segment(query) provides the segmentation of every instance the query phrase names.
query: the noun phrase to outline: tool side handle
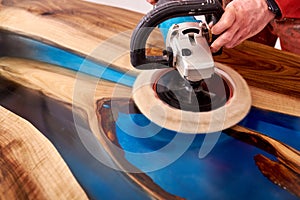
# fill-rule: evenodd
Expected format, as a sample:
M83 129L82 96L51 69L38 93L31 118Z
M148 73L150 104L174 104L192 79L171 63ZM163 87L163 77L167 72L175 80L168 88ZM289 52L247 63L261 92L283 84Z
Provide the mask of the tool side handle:
M172 18L186 16L209 15L213 15L216 22L220 19L224 11L220 3L216 0L185 0L177 1L171 0L160 4L146 15L142 19L132 34L130 48L131 64L135 67L139 69L149 69L164 68L168 67L168 61L162 57L152 56L146 56L146 43L149 36L153 29L161 23L166 20ZM145 65L145 64L153 63L150 65Z

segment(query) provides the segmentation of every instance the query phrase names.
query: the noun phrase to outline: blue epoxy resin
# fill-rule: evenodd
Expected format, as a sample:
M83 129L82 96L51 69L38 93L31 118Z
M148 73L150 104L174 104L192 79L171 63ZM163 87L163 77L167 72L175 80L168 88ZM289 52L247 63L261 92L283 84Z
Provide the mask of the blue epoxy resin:
M11 34L7 35L8 40L14 40L14 44L17 46L14 46L10 49L6 49L6 52L4 52L4 57L5 55L9 56L35 60L59 66L65 68L80 72L97 78L109 81L128 86L132 86L136 78L121 71L114 69L103 63L96 62L89 59L67 51L54 46L49 45L29 38L17 35ZM18 51L15 50L18 49Z
M300 118L298 117L267 111L262 110L252 107L249 114L238 124L245 127L262 133L284 143L300 151Z
M196 17L191 16L187 16L185 17L179 17L170 19L165 21L161 23L158 27L160 30L164 38L164 40L165 42L168 34L169 29L175 24L177 24L185 22L199 22L201 21L194 18Z
M169 193L188 199L234 199L238 200L243 199L270 199L274 200L291 199L297 199L297 197L284 190L271 182L260 172L255 164L254 155L261 154L274 160L274 156L269 154L262 150L235 139L222 133L217 143L209 154L203 158L199 158L199 150L203 144L204 135L187 135L157 127L154 125L148 126L152 123L142 114L128 114L120 113L118 118L116 132L119 143L124 150L126 159L137 168L150 170L144 166L152 166L154 170L156 166L160 165L181 150L183 154L166 166L146 173L152 180ZM266 130L261 126L256 126L255 130L265 133L272 137L281 134L287 144L293 145L296 149L300 149L299 138L300 137L299 126L294 129L292 127L286 128L284 124L279 124L275 125L270 122L263 122L269 124L267 127L277 126L277 129ZM252 123L257 124L262 123L264 119L259 116L271 114L267 112L259 112L255 110L251 110L249 117L259 114L255 119L251 118ZM182 147L184 141L174 141L174 137L190 138L190 145L185 151ZM174 148L169 150L167 154L159 151L170 143ZM152 153L158 153L157 159L149 159L147 154ZM121 126L127 124L127 130L131 130L129 135ZM135 123L145 130L137 129ZM284 120L294 120L297 118L288 118ZM157 133L154 135L150 134Z

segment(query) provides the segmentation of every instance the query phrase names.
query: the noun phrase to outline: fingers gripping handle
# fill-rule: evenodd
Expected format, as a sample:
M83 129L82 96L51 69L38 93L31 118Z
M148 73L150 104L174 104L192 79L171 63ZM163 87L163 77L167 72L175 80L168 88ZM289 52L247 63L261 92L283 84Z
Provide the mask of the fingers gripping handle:
M131 39L130 49L131 63L133 66L139 69L147 69L164 68L168 67L168 60L164 59L163 56L146 56L146 43L149 36L155 27L166 20L177 17L188 16L193 16L202 15L213 16L216 23L220 19L224 11L220 3L216 0L160 0L156 7L145 16L143 18L139 23L133 33ZM150 63L152 65L145 65Z

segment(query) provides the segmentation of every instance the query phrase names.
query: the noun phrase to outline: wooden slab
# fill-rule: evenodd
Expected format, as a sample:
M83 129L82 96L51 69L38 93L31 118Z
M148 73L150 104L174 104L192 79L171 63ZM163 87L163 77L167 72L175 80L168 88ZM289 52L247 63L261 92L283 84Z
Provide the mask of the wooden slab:
M0 106L0 133L0 144L1 154L0 161L1 165L0 172L1 181L0 194L0 199L87 199L86 195L61 157L51 143L33 126L30 123Z
M66 3L56 0L41 1L37 0L15 0L11 1L1 1L0 18L0 32L14 33L41 41L64 49L82 56L90 55L95 59L104 63L113 63L115 68L125 71L132 70L129 60L129 49L130 35L127 31L132 31L140 19L141 14L111 7L93 4L81 1L71 0ZM75 108L75 112L88 123L92 131L104 146L105 142L101 126L100 128L96 117L97 101L114 96L129 98L131 94L131 88L120 86L116 93L116 84L105 80L98 83L98 79L83 75L78 76L75 72L51 65L30 60L9 57L9 54L2 49L2 54L8 57L0 57L0 76L4 78L34 90L54 99L70 109ZM270 110L291 115L300 116L300 88L299 84L300 74L300 56L282 52L251 42L246 42L236 48L224 51L223 55L215 58L215 60L236 70L245 78L251 88L253 106L263 109ZM269 173L264 167L264 163L268 163L262 158L257 158L262 170ZM109 38L125 31L126 33L116 37L118 39L103 43ZM32 141L21 135L15 135L16 138L20 137L30 145ZM110 52L121 56L112 61ZM153 39L154 46L162 42ZM36 130L30 129L30 134L36 134ZM142 185L148 193L152 193L146 186ZM6 145L6 141L1 139L0 143ZM99 53L94 50L101 46ZM75 86L80 82L80 88ZM76 88L76 98L73 97ZM49 170L46 165L43 170ZM14 123L10 119L9 125ZM53 185L53 192L57 185ZM277 180L279 177L270 177ZM1 124L1 129L6 128ZM37 160L43 159L37 156ZM30 153L31 157L35 153Z

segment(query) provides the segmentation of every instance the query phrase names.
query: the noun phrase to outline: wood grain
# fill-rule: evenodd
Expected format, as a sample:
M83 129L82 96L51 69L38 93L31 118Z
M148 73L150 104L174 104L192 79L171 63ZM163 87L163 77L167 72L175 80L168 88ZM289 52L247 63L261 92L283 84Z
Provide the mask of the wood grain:
M279 112L296 116L300 116L300 56L290 53L274 49L274 48L253 42L245 41L243 44L233 49L224 49L222 56L215 57L215 60L233 68L244 77L250 87L253 101L253 106L263 109Z
M270 159L260 154L259 154L255 156L255 162L258 167L264 176L265 176L272 182L285 190L287 190L299 197L300 197L300 174L298 173L299 174L296 173L285 165L279 162L273 161Z
M255 162L262 174L275 184L292 193L299 197L300 197L300 158L300 152L297 150L285 144L270 137L255 131L239 126L235 126L230 129L224 130L224 134L225 133L235 138L251 145L255 146L276 157L278 161L273 161L263 155L259 154L254 157Z
M0 177L1 181L0 186L0 198L3 199L88 199L85 193L77 182L65 163L54 147L40 132L33 127L30 123L0 106L0 133L1 131L0 138L0 166Z
M88 123L95 135L99 137L99 132L97 120L95 117L95 103L97 99L114 96L126 97L131 94L131 90L124 86L116 86L115 84L105 81L100 81L83 74L77 75L76 72L55 66L35 61L15 58L2 57L0 60L0 73L2 77L28 88L32 89L50 98L57 100L62 105L79 115L84 121ZM26 167L27 159L33 159L38 163L43 161L45 158L34 152L41 148L45 148L50 145L48 141L42 139L38 144L34 142L34 138L44 137L38 131L30 129L26 130L26 125L19 124L14 128L18 129L17 133L11 135L11 139L16 138L24 139L25 144L35 147L35 151L31 150L25 155L19 156L22 161L19 165ZM56 190L62 190L66 182L62 181L58 185L54 180L60 180L56 175L52 170L53 163L57 163L62 169L59 171L61 179L69 180L68 169L61 166L65 162L60 158L61 162L55 162L58 160L51 160L40 166L40 171L36 172L38 176L44 177L44 182L52 182L54 185L44 184L49 186L48 192L58 196ZM6 191L18 195L18 192L26 198L31 198L35 193L30 194L30 190L15 192L13 187L9 185L13 183L17 184L18 178L24 173L21 171L17 171L16 166L12 166L6 162L2 162L0 167L6 170L5 173L14 173L15 175L7 182L3 183L3 188L5 188L0 195L6 195ZM62 199L66 195L72 195L72 191L83 191L80 187L69 182L70 192L66 189L65 193L60 194ZM4 120L6 118L6 123L1 123L0 129L13 129L8 125L13 122L16 118L9 118L3 117ZM10 150L13 155L15 151L20 151L17 146L11 146ZM46 156L52 153L58 154L52 146ZM6 142L4 138L0 138L0 144L6 146ZM35 177L35 173L30 174L31 167L25 172ZM27 182L19 182L22 187L26 187ZM27 185L33 188L39 189L40 185L33 186ZM114 90L118 90L117 94L114 94ZM45 191L40 191L41 196ZM0 114L3 114L1 109ZM42 173L43 169L46 172ZM66 172L66 177L63 176ZM43 195L49 195L47 193Z
M31 60L21 59L16 58L2 57L0 60L0 72L1 76L11 81L13 81L26 87L40 92L49 97L57 100L78 114L90 124L90 126L97 136L98 131L97 122L95 118L96 101L103 98L115 96L116 97L127 97L131 96L131 89L125 86L113 84L115 83L102 80L100 81L96 78L91 77L83 74L78 74L74 71L65 69L60 67Z
M130 33L141 18L141 14L111 7L73 0L66 1L54 0L1 0L0 5L0 32L10 32L26 36L61 48L83 56L89 56L104 63L113 63L115 67L124 71L132 70L129 59L129 51ZM245 78L250 87L252 98L252 105L259 108L297 116L300 116L300 88L299 84L300 74L300 56L280 51L251 42L245 42L234 49L224 49L223 55L214 58L215 60L236 70ZM83 75L77 76L76 72L68 70L55 66L31 60L7 57L0 57L0 76L32 89L56 100L74 111L87 121L92 131L98 138L101 143L105 144L104 138L98 136L102 133L95 115L97 108L96 102L106 97L131 97L131 88L119 86L111 82L95 79L89 76ZM34 140L28 139L26 134L15 134L14 130L26 133L34 138L42 135L26 122L21 120L24 127L31 127L21 130L11 126L18 116L9 117L8 111L0 109L1 121L0 130L11 131L13 135L0 138L0 145L7 146L7 137L25 141L23 145L34 146L39 153L40 147L49 146L48 140L42 140L40 145L35 146ZM12 183L16 184L23 171L17 171L18 166L26 166L27 158L32 159L38 163L47 161L43 155L38 154L34 151L29 151L28 157L19 157L24 162L17 166L12 166L7 162L1 161L1 169L13 169L14 177L8 175L9 181L4 183L8 185L6 189ZM32 186L33 194L18 190L13 187L9 188L13 190L1 190L2 194L18 195L16 197L43 197L49 194L43 189L35 192L34 188L39 188L39 186ZM41 170L35 175L42 179L51 178L53 174L64 172L68 169L49 171L50 176L46 174L51 162L46 165L37 166L37 170ZM57 195L56 188L70 186L63 195L68 195L69 190L73 192L78 187L68 183L60 185L53 184L47 189L51 195ZM20 155L19 144L12 143L11 148L5 151L16 152L16 155ZM161 45L161 40L153 37L150 46ZM59 175L65 180L69 180L69 175ZM56 151L49 148L49 155ZM78 194L79 199L84 198L83 194ZM1 123L4 118L7 123ZM123 35L117 35L125 31ZM283 155L289 157L288 153ZM111 60L112 57L117 59Z
M47 43L52 44L84 56L92 54L99 45L107 39L119 33L127 31L126 41L119 41L119 39L113 43L112 41L103 48L107 50L109 49L113 50L119 49L123 52L128 51L130 32L136 24L138 20L142 15L137 13L111 7L75 0L64 2L57 0L44 1L32 0L20 1L22 0L14 0L12 1L1 1L0 24L0 29L28 36ZM103 61L110 63L112 60L107 60L105 55L101 55L96 56ZM103 51L109 54L110 51ZM129 64L126 68L131 68Z
M225 133L235 138L257 147L277 157L278 160L292 170L298 174L300 174L300 162L299 158L300 156L300 152L293 148L285 144L270 137L249 129L236 125L230 129L224 130Z
M127 71L134 70L131 66L128 54L129 50L130 34L143 15L141 14L107 6L93 4L81 1L73 0L63 3L57 0L40 1L36 0L16 0L12 1L1 1L0 24L0 30L13 32L33 38L68 50L84 56L88 55L105 63L114 63L115 67ZM282 51L252 42L244 42L243 44L234 49L224 49L223 55L215 58L216 61L231 67L238 71L246 80L251 89L253 105L259 108L288 114L296 116L300 116L299 92L300 90L299 82L300 76L300 56ZM150 39L154 46L161 46L161 37L156 35ZM107 43L104 41L111 39Z

